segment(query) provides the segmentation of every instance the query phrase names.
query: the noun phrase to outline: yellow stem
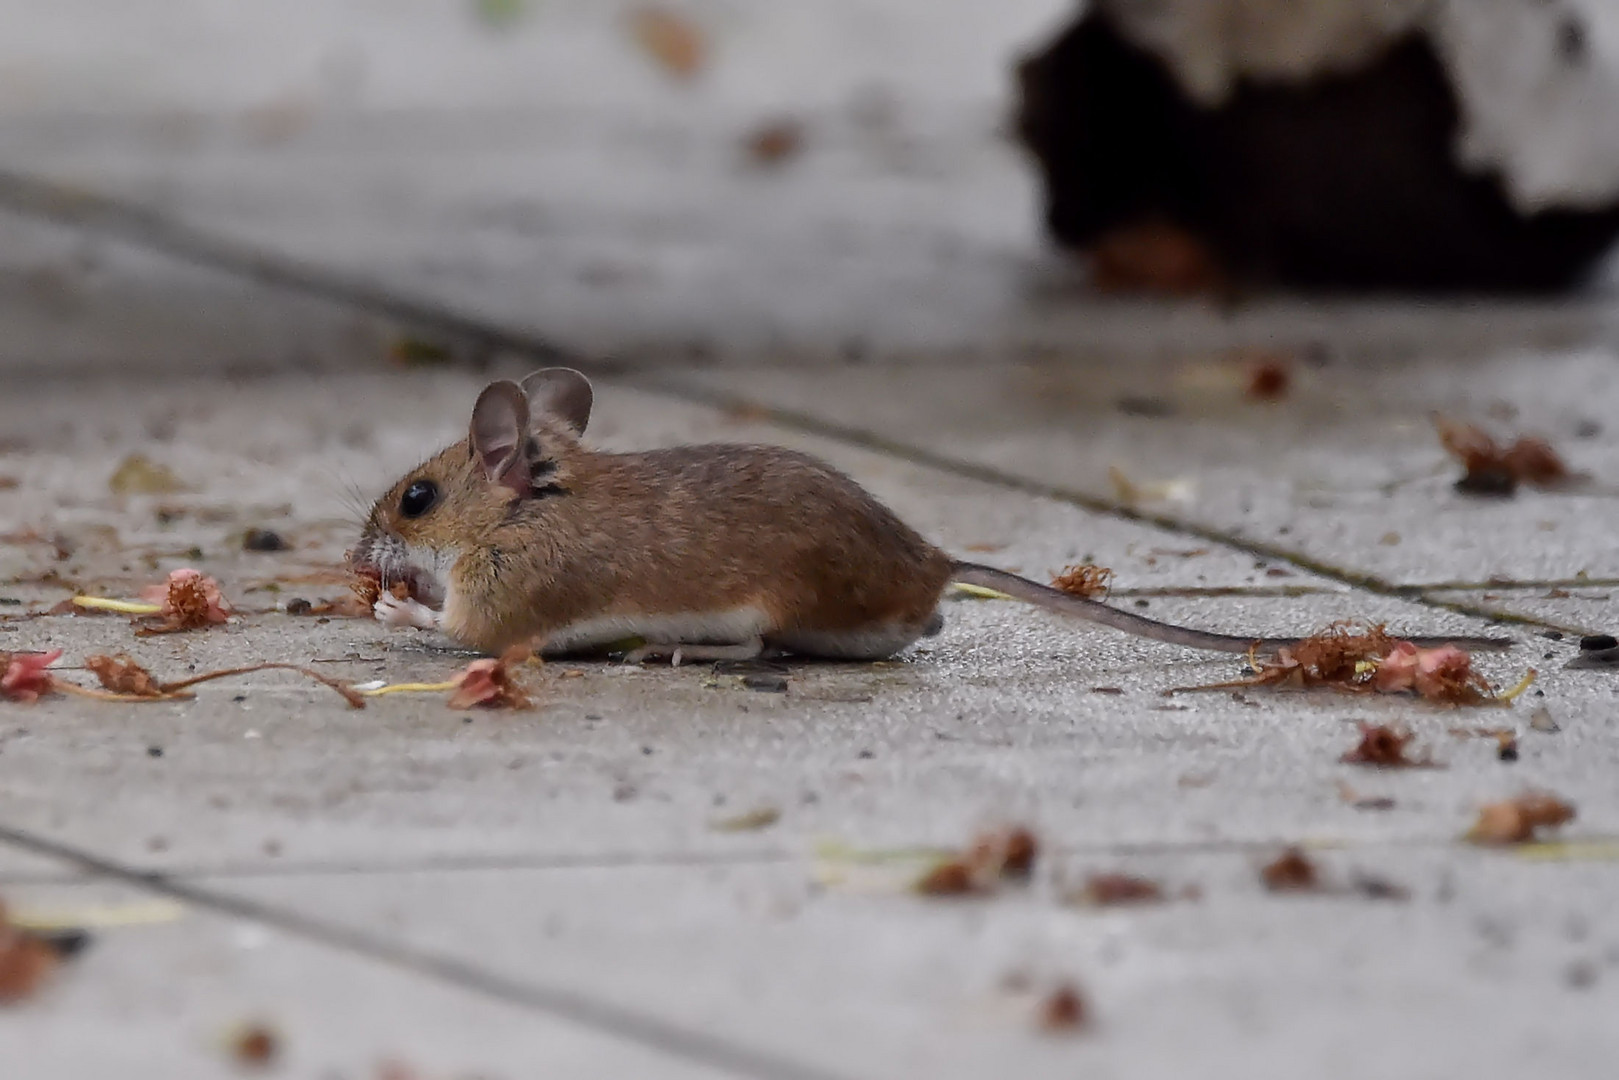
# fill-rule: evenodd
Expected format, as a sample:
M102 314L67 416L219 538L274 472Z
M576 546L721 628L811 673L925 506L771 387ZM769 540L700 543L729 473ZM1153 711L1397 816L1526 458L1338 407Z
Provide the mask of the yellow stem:
M147 602L118 600L107 598L80 595L72 597L72 604L88 609L101 610L133 615L144 615L157 614L163 610L162 605Z
M453 680L439 683L405 683L388 685L369 690L361 691L365 696L378 696L397 693L433 692L440 692L452 690L459 687L459 682Z
M1505 704L1509 704L1524 693L1535 682L1538 672L1532 668L1526 672L1524 677L1513 687L1497 696L1498 700Z
M955 582L951 587L957 591L978 599L997 600L1011 600L1013 597L999 591L967 583Z

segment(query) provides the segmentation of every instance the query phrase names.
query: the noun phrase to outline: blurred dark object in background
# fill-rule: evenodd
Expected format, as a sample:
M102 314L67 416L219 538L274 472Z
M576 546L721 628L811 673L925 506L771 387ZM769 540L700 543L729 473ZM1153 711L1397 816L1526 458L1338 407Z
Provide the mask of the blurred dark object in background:
M1154 284L1151 264L1134 285L1169 292L1203 291L1206 280L1312 289L1522 292L1558 290L1578 283L1619 235L1619 197L1589 205L1522 210L1496 170L1466 171L1456 158L1462 114L1456 93L1429 35L1413 26L1393 35L1352 68L1333 64L1305 78L1256 80L1240 73L1216 104L1196 100L1162 56L1133 42L1103 7L1085 14L1042 52L1022 62L1019 134L1038 159L1046 186L1047 224L1058 242L1094 254L1101 288L1131 286L1132 275L1117 273L1118 251L1142 251L1142 236L1154 238L1151 250L1173 252L1164 281ZM1184 234L1180 247L1165 242L1166 230ZM1220 271L1202 270L1200 248Z

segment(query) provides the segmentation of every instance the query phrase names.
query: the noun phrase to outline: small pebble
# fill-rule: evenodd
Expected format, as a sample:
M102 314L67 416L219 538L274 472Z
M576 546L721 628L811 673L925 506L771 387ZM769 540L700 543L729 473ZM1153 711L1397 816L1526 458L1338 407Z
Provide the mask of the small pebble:
M1552 716L1550 710L1544 706L1539 706L1532 713L1529 721L1530 727L1534 730L1545 733L1555 733L1561 730L1559 725Z
M278 552L287 550L290 546L280 534L272 530L260 528L251 528L245 533L243 541L243 550L255 552Z

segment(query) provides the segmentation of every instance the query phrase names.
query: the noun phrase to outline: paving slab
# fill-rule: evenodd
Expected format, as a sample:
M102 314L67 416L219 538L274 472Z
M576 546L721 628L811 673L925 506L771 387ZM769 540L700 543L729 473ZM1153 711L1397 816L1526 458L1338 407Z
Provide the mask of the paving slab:
M1512 1076L1537 1067L1572 1076L1599 1075L1617 1046L1608 1017L1619 995L1619 941L1604 927L1602 898L1618 871L1607 863L1528 863L1513 856L1446 847L1429 850L1353 850L1317 856L1336 896L1275 896L1261 890L1256 867L1271 853L1163 857L1084 855L1063 858L1029 890L1010 888L990 900L928 899L905 894L903 873L853 873L824 865L813 878L800 867L727 867L699 874L666 869L498 872L229 881L217 886L356 926L383 927L420 948L487 965L514 979L560 982L685 1026L785 1053L836 1076L1184 1076L1217 1061L1220 1076ZM1197 885L1200 897L1137 909L1087 909L1062 903L1060 880L1075 888L1098 869L1151 874L1175 889ZM1084 988L1095 1026L1081 1036L1044 1036L1035 1025L1040 998L1065 982ZM1351 888L1358 875L1411 891L1409 900L1374 900Z
M713 1074L669 1056L402 968L307 940L285 930L168 899L134 886L100 882L7 884L5 898L18 919L89 926L92 943L34 996L10 1007L0 1031L0 1053L28 1075L41 1078L105 1076L174 1080L256 1074L355 1078L555 1075L586 1077L695 1077ZM277 1050L267 1067L237 1062L232 1040L249 1027L267 1031Z

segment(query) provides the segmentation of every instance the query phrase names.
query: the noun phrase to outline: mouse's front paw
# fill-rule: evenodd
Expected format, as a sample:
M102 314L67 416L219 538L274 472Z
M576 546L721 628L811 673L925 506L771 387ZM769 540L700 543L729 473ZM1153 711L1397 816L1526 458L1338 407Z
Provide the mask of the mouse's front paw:
M432 630L440 627L440 614L413 598L401 599L390 594L382 594L375 603L373 613L378 622L391 627L412 627Z

